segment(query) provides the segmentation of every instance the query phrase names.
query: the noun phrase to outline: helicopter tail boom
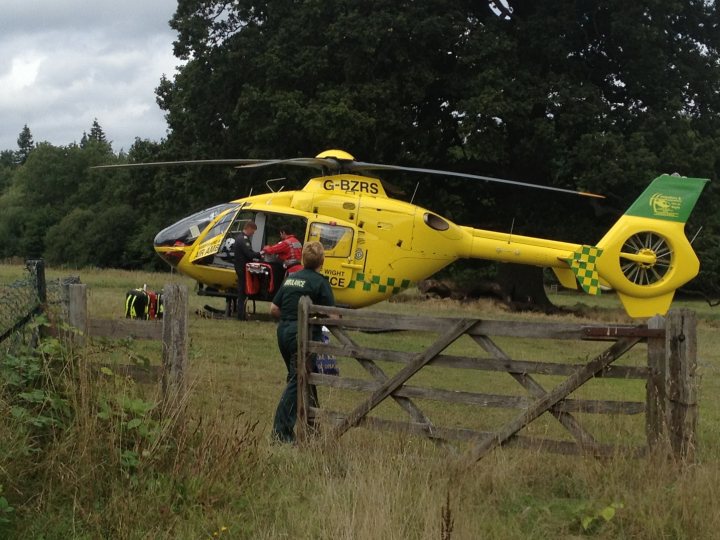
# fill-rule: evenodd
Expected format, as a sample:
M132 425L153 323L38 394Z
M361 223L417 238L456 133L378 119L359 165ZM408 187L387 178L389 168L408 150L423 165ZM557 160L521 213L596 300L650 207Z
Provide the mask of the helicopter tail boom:
M548 267L552 267L562 286L576 289L578 284L588 294L600 294L602 289L614 288L630 317L643 318L666 313L676 290L696 276L699 270L699 262L684 232L685 224L708 180L667 175L662 175L654 180L625 213L596 245L581 245L483 230L466 228L469 240L459 256Z

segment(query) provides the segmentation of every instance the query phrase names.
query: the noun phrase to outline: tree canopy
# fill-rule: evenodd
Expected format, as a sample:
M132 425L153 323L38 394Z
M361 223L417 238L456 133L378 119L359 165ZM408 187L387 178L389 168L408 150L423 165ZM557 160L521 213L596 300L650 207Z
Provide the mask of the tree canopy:
M720 11L717 3L698 0L605 1L511 0L482 2L433 0L355 2L350 0L267 1L180 0L170 26L177 31L174 54L185 62L174 77L160 79L156 98L169 123L168 139L158 142L137 140L127 155L115 155L97 119L78 145L56 148L34 143L27 125L18 141L17 161L0 160L0 231L16 235L3 249L4 256L47 249L47 242L70 235L90 244L99 241L100 232L77 232L83 221L109 215L128 222L129 239L111 256L56 253L59 261L134 266L150 262L152 233L191 211L243 195L262 186L263 177L219 168L181 169L102 173L85 168L99 162L243 157L260 158L311 156L327 148L343 148L362 160L471 172L606 194L607 202L598 205L458 180L399 176L388 179L412 193L419 179L416 201L462 223L507 229L574 240L596 239L652 178L664 172L717 179L720 141ZM691 235L704 227L694 246L704 264L700 283L717 283L720 261L716 244L720 223L714 208L719 189L711 184L688 226ZM303 172L286 171L291 178Z

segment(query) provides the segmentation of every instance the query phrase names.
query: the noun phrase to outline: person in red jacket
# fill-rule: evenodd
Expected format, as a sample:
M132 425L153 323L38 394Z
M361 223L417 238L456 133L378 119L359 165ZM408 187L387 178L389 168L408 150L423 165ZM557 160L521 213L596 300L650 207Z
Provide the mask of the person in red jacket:
M302 243L296 238L294 234L286 229L279 230L281 240L273 246L265 246L260 253L264 254L277 255L289 275L302 269Z

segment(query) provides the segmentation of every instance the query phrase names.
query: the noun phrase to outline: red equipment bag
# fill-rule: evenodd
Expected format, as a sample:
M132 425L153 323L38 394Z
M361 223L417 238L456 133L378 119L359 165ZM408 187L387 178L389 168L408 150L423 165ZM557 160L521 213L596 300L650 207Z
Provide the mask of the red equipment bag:
M156 319L158 310L158 294L153 291L147 290L146 292L148 299L148 319Z
M245 285L245 291L247 295L256 295L262 292L272 293L274 290L274 281L272 268L269 263L253 262L248 262L245 269L246 274Z

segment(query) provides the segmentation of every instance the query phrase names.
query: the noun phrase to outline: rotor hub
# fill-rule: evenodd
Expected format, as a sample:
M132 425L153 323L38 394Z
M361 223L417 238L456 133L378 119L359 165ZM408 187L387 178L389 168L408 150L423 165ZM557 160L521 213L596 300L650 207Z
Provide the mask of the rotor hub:
M315 157L318 159L329 158L346 161L353 161L356 159L350 154L342 150L336 149L332 149L330 150L326 150L320 153Z
M620 252L620 268L624 275L631 283L642 286L655 284L663 280L674 262L674 253L672 247L664 237L653 232L646 231L636 233L626 240Z
M648 269L653 267L657 262L657 255L652 249L648 248L644 248L639 250L637 254L644 257L645 260L640 260L636 263L643 268Z

